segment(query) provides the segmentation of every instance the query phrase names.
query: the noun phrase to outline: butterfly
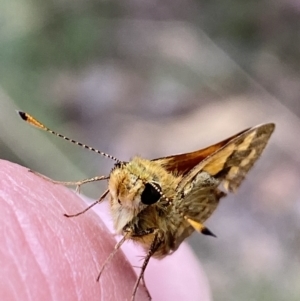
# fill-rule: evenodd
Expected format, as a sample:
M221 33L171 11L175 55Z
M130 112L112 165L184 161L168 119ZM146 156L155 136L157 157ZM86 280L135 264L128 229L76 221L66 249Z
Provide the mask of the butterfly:
M140 282L144 280L144 273L151 257L162 258L177 250L181 243L195 231L208 235L215 236L204 224L218 206L220 199L226 196L226 192L232 192L236 191L253 165L260 156L267 144L275 128L273 123L262 124L245 130L220 142L203 149L192 152L159 158L150 160L137 156L128 161L122 161L110 155L66 137L51 130L27 113L18 112L22 119L37 127L78 145L100 154L115 161L113 168L108 176L100 176L76 182L53 182L57 183L80 185L89 182L108 180L107 188L98 200L81 212L65 216L72 217L82 214L108 196L110 205L110 211L116 233L123 236L103 265L97 278L98 281L102 272L125 241L132 240L143 246L146 254L138 277L132 292L131 300L134 300Z

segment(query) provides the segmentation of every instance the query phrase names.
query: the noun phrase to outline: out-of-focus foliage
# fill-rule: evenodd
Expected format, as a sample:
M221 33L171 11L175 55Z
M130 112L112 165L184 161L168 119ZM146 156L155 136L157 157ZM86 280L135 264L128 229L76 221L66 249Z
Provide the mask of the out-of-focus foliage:
M56 179L69 180L108 173L112 165L108 160L86 152L34 129L21 122L14 113L14 109L21 109L29 112L54 129L125 160L138 153L149 158L194 150L208 145L258 123L272 121L277 124L276 132L263 156L236 195L226 198L208 222L209 226L218 236L217 240L195 235L190 240L207 273L214 300L299 300L300 196L299 183L300 77L300 5L298 0L278 1L249 1L227 0L222 1L168 0L159 1L7 0L1 0L0 5L0 142L1 157L20 163ZM85 192L96 197L101 193L101 185L92 185Z

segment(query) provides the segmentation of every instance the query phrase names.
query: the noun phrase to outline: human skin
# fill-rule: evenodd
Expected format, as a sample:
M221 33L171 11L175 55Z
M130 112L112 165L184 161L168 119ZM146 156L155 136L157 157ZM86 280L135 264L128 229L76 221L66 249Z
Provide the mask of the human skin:
M10 301L17 300L41 300L46 301L103 300L107 301L130 300L134 284L136 280L136 275L131 265L141 265L140 255L145 254L131 244L125 245L116 255L104 271L99 282L95 282L101 265L111 252L119 237L115 237L107 227L105 223L110 223L109 214L104 206L99 206L95 211L91 209L84 214L74 218L67 218L62 214L79 212L87 206L84 200L71 190L61 185L54 184L30 172L26 168L0 159L0 300ZM199 263L187 244L183 243L175 253L161 260L151 259L145 275L147 286L154 301L165 300L193 300L208 301L212 300L206 278ZM135 301L148 300L144 286L140 284Z

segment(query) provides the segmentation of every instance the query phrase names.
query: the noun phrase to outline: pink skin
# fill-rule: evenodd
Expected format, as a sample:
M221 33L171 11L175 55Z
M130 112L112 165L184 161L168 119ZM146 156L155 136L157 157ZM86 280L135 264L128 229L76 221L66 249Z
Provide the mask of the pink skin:
M62 213L77 213L86 207L86 203L77 195L66 187L53 184L29 172L25 168L0 159L0 300L13 301L18 300L60 300L67 301L82 300L97 301L102 300L107 301L130 300L131 294L136 278L135 273L122 251L118 252L112 261L103 272L99 283L95 280L102 264L113 249L115 244L115 237L108 229L102 219L109 223L108 213L103 205L96 209L98 216L93 209L78 217L72 218L66 218ZM151 259L145 275L147 285L154 301L159 300L196 300L211 301L207 280L197 260L188 246L184 242L177 252L160 261ZM142 265L139 256L144 253L130 243L125 243L123 250L133 265ZM148 300L145 290L141 285L136 296L136 301Z

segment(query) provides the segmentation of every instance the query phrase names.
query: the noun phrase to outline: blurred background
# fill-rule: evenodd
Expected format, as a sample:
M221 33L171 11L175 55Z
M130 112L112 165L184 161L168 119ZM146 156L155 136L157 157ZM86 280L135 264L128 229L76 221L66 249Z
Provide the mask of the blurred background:
M2 159L11 160L58 180L76 180L97 175L108 174L113 162L60 140L21 122L14 110L19 109L29 112L54 130L125 160L137 154L151 158L196 150L226 138L248 127L271 121L276 123L277 128L265 152L237 193L226 197L206 225L219 237L215 239L195 234L189 240L206 271L214 300L299 300L300 292L300 184L300 118L300 2L296 0L243 1L239 0L210 1L180 0L147 1L55 0L1 0L0 6L0 155ZM82 191L90 197L98 197L104 187L98 183L85 186Z

